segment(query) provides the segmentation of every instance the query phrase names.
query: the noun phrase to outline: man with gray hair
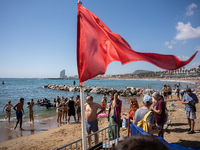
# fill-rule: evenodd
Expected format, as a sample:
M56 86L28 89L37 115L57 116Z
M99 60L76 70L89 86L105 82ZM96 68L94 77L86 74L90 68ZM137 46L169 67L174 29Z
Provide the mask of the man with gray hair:
M161 96L159 92L154 92L152 96L153 96L153 98L156 102L155 106L150 109L154 112L155 123L156 121L156 126L157 126L162 130L158 133L158 137L159 136L163 137L163 128L166 118L165 109L166 111L166 102L165 102L163 97Z
M189 130L188 134L192 134L195 133L194 130L194 126L195 122L194 119L196 119L196 109L195 104L198 103L198 99L196 95L197 94L192 93L190 88L187 88L186 91L186 95L185 93L182 100L182 104L185 104L186 117L188 120L189 127L188 132Z

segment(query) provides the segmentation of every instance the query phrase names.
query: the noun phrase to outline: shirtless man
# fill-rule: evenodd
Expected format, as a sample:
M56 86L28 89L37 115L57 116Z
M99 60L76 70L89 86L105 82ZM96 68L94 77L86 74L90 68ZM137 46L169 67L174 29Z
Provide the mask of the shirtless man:
M164 98L167 100L168 96L168 94L167 85L164 85L163 90L162 88Z
M91 133L91 129L94 132L98 131L98 122L97 117L100 113L104 111L105 109L104 107L97 103L95 103L93 102L93 98L92 96L88 96L86 99L86 103L87 102L84 106L85 110L86 124L86 129L89 136ZM95 134L95 144L99 143L98 142L98 136L99 135ZM91 141L91 137L88 137L88 144L89 144L88 148L90 148ZM98 108L102 110L97 113Z
M172 90L170 85L167 85L168 96L168 100L170 95L171 95L171 101L173 99L172 96Z
M22 118L24 114L24 109L23 108L24 102L24 98L20 98L20 102L16 104L13 108L16 112L17 121L15 127L14 128L15 130L17 126L20 121L20 130L22 130ZM23 110L23 115L22 113Z
M79 95L76 96L76 100L75 104L77 107L77 119L78 117L77 122L79 122L79 120L81 117L81 110L80 97Z
M34 102L32 98L30 103L33 107L34 103Z
M29 107L29 111L30 123L32 120L32 123L34 123L33 112L33 106L30 101L29 103L28 101L27 106L28 109Z
M12 107L14 106L11 104L11 101L7 101L9 102L3 107L3 112L4 114L4 109L6 106L6 114L5 119L7 119L7 117L9 122L10 122L11 108Z

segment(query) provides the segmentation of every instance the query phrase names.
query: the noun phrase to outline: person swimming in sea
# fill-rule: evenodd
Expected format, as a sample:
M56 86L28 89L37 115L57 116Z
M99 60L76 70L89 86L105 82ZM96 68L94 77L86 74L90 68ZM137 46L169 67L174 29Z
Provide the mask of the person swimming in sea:
M9 118L8 119L9 123L10 121L11 111L11 107L13 107L13 104L12 106L11 101L7 101L9 102L3 107L3 112L4 114L4 110L6 106L6 114L5 119Z

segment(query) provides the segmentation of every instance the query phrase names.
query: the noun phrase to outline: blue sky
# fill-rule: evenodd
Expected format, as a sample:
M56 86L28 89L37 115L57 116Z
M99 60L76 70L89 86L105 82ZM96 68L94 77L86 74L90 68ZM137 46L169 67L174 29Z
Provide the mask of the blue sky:
M77 75L76 50L76 34L77 12L77 0L0 0L0 52L1 56L0 61L0 78L32 78L59 77L60 71L65 69L67 76ZM182 60L186 60L195 53L196 50L200 50L200 0L168 0L164 1L154 0L149 1L139 0L124 0L119 1L103 0L99 1L95 0L82 0L83 6L95 14L109 27L111 31L120 34L129 44L135 50L141 52L151 52L165 54L172 54L179 57ZM158 71L163 70L149 63L140 61L127 64L122 66L120 62L112 62L107 69L106 74L119 74L130 73L138 69ZM190 62L185 68L192 68L200 65L200 54L198 53L191 63Z

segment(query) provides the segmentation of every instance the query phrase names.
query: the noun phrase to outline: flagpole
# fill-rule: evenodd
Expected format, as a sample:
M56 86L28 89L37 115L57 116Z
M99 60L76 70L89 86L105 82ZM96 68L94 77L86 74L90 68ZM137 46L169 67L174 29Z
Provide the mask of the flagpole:
M82 150L86 150L86 130L85 119L84 104L84 83L80 83L80 96L81 100L80 98L81 102L81 118L82 132Z

